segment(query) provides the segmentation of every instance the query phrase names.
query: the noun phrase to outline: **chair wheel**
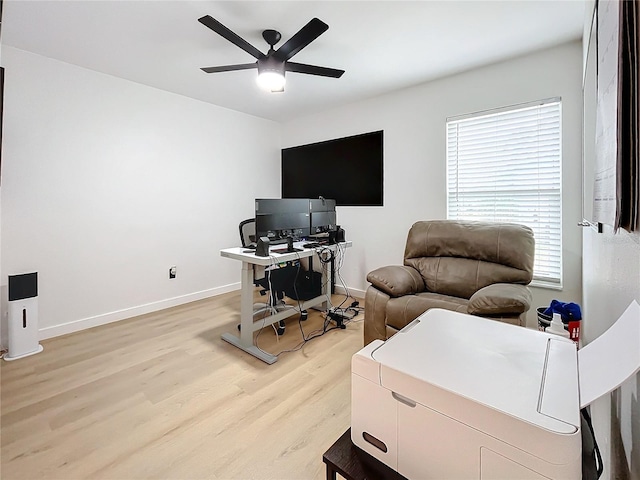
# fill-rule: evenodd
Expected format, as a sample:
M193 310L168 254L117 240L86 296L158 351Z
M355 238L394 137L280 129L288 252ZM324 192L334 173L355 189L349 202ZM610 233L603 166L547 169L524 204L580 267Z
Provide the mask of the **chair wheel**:
M285 331L285 327L277 327L277 332L278 336L280 336L284 335Z
M306 321L308 318L308 312L306 310L302 310L304 311L301 311L300 320L302 321Z

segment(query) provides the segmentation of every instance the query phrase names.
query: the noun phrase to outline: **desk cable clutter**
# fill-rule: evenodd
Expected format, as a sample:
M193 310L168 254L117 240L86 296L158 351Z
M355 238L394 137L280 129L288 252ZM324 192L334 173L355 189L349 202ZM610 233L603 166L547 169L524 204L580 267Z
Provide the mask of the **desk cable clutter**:
M297 308L279 311L256 321L254 317L253 300L255 274L267 267L273 268L275 264L286 264L306 258L311 262L317 255L317 249L305 248L300 241L294 245L294 251L276 252L271 248L267 256L258 256L256 251L248 250L244 247L235 247L224 249L220 251L221 256L242 262L241 271L240 318L239 335L228 332L223 333L222 339L240 349L269 364L276 362L279 356L264 351L258 347L254 340L254 333L266 326L274 324L294 314L312 308L320 308L325 311L331 307L331 270L326 266L322 270L320 284L320 291L314 290L311 298L305 299L299 298ZM344 250L352 246L351 240L338 244L329 244L323 248L339 250L336 258L341 264ZM294 288L294 295L299 296L299 290L296 294Z
M341 306L350 298L355 299L351 297L345 285L343 283L346 293L345 300L338 306L332 306L330 295L326 294L327 307L325 319L322 328L313 331L307 334L303 331L302 320L306 320L306 316L301 316L298 322L303 340L294 347L279 352L273 355L278 358L281 354L293 352L301 349L305 344L314 339L322 336L329 331L336 329L345 329L347 324L363 310L358 308L359 301L355 301L345 308ZM323 265L323 270L328 269L331 262L337 257L342 260L345 251L335 244L336 254L329 248L324 248L316 250L316 254ZM298 310L301 304L300 299L306 297L297 291L294 284L293 289L287 292L287 297L298 300ZM258 341L261 329L255 339L255 346L261 351L266 354L259 346ZM330 321L334 321L336 326L330 327ZM278 335L283 334L278 329ZM316 293L323 295L320 290ZM338 272L342 263L339 263ZM298 269L300 269L300 264L298 261ZM326 290L326 285L321 290ZM328 257L326 253L332 253ZM271 256L272 261L275 256ZM306 275L311 272L305 272Z

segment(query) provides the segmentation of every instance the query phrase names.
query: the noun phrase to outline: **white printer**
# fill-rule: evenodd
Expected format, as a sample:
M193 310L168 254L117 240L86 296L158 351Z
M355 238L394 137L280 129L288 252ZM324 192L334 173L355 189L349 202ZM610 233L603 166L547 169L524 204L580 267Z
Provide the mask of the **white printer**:
M352 398L351 435L354 444L409 479L581 479L581 451L580 408L614 389L640 369L640 306L634 302L614 325L598 339L579 351L571 340L534 330L441 309L431 309L385 342L375 340L352 357Z

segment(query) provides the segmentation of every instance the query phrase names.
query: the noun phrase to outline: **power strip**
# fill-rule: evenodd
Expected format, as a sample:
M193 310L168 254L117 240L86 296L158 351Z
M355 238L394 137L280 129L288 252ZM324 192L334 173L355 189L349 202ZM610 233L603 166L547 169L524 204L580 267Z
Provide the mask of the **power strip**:
M327 318L331 319L338 327L343 329L346 328L345 322L352 319L354 317L347 316L334 307L327 312Z

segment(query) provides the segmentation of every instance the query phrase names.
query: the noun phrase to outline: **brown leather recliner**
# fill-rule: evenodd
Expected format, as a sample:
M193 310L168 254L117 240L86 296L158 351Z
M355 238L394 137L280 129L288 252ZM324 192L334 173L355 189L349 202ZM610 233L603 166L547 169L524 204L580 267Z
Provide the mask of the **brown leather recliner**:
M531 228L521 225L466 221L439 220L417 222L410 228L404 254L404 265L385 266L370 272L366 279L371 283L365 294L364 345L376 339L386 340L420 315L431 308L442 308L524 326L526 312L530 309L531 293L526 286L532 280L534 257L534 237Z

